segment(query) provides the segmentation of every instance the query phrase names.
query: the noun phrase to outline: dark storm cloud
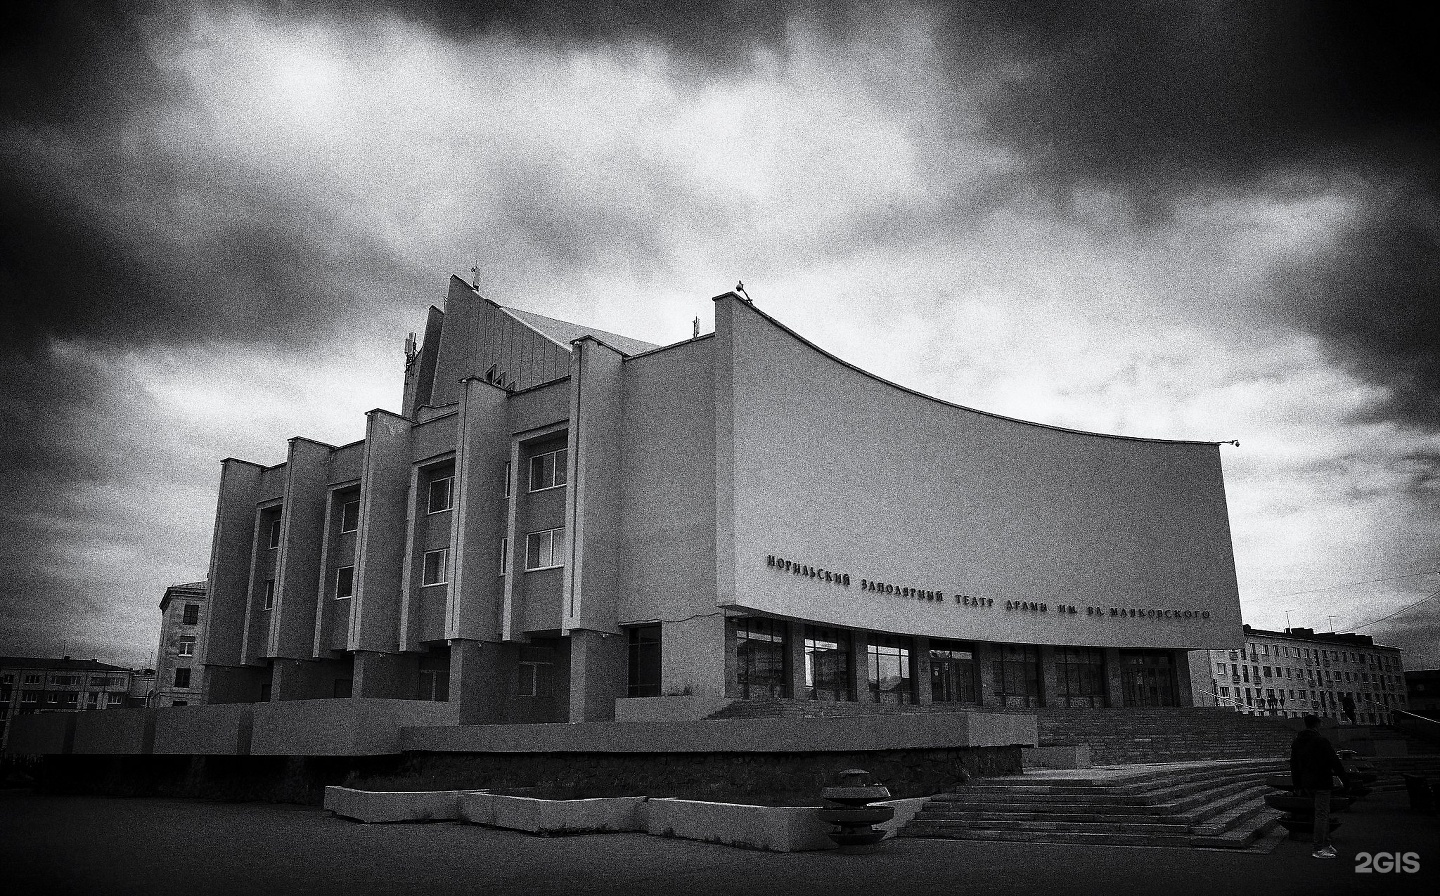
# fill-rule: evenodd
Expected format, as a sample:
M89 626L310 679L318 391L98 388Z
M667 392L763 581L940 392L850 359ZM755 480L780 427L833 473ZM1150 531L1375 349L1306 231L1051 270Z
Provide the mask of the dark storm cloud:
M1362 208L1323 263L1299 262L1276 271L1277 312L1282 322L1320 337L1337 361L1362 378L1390 390L1393 396L1376 414L1428 430L1440 428L1440 340L1435 339L1440 251L1435 214L1440 187L1440 97L1431 89L1440 43L1424 9L1408 5L1286 1L1259 3L973 3L953 7L944 27L957 79L986 70L998 83L985 104L987 132L1019 154L1032 182L1062 200L1075 188L1096 187L1126 194L1143 223L1163 224L1177 205L1230 194L1295 198L1334 192L1356 200Z

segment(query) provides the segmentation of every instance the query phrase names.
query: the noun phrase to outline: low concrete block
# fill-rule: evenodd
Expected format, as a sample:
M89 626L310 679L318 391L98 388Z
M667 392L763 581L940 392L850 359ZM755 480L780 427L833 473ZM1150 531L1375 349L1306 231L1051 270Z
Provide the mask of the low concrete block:
M617 722L694 721L702 720L736 702L733 698L682 695L678 696L644 698L620 698L615 700L615 718Z
M476 792L465 791L390 792L360 790L331 785L325 788L324 807L339 816L367 823L411 822L456 820L461 817L460 804L461 798Z
M109 709L83 712L77 716L73 752L79 754L140 755L151 753L153 748L156 709L135 708L131 709Z
M270 702L255 705L253 733L250 750L253 755L374 755L400 752L400 731L408 726L455 725L457 705L444 702L374 698L337 698Z
M628 797L569 800L551 800L473 792L460 797L460 815L469 822L539 834L566 834L635 831L644 831L646 826L646 797Z
M835 848L828 836L831 826L818 820L816 807L767 807L670 799L649 800L647 832L653 835L677 837L754 849L782 852L818 850Z
M77 717L81 713L71 712L56 712L52 713L34 713L13 717L9 722L8 739L5 752L14 755L62 755L72 752Z
M1022 764L1024 768L1075 769L1091 767L1091 751L1088 743L1065 746L1023 747L1021 751L1022 755Z

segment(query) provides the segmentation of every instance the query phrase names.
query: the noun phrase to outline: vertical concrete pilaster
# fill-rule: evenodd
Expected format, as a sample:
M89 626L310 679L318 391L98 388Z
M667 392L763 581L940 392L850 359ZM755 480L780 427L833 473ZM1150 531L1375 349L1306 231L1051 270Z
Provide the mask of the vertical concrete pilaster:
M242 651L249 588L251 557L255 536L254 525L257 490L263 469L260 465L234 459L222 460L219 491L208 573L208 599L205 611L205 636L200 639L201 646L194 661L196 665L239 667L245 665ZM213 674L205 674L207 702L224 702L211 699ZM226 688L222 685L216 696L224 696Z
M805 624L790 620L787 624L787 635L786 648L788 652L790 684L790 696L797 698L807 697L806 686L806 665L804 639Z
M1058 698L1058 682L1056 656L1056 647L1042 644L1039 648L1040 670L1040 705L1050 707L1059 706L1060 702Z
M368 413L360 497L361 503L354 595L351 601L347 649L354 651L393 651L398 648L402 591L402 574L408 540L408 493L411 480L410 445L410 421L382 410L375 410ZM357 696L360 663L357 656Z
M1123 688L1123 671L1120 652L1118 648L1104 648L1104 669L1105 673L1107 705L1111 707L1124 707Z
M691 694L702 697L722 697L725 693L724 617L718 614L680 621L661 623L661 695Z
M321 553L328 498L327 481L331 446L299 437L290 439L285 472L280 548L275 573L275 595L264 656L309 660L314 654L317 606L314 590L320 578Z
M1196 652L1196 668L1192 669L1191 652L1183 649L1170 650L1174 662L1177 705L1183 707L1192 707L1196 704L1194 691L1199 681L1209 682L1208 665L1208 655L1200 651Z
M569 487L566 496L567 559L563 583L563 632L573 628L617 632L621 474L620 457L623 390L622 353L588 336L572 342L570 424L568 432Z
M869 702L868 653L868 633L862 630L855 630L850 632L850 697L851 701Z
M930 639L925 637L916 637L911 640L913 644L912 673L914 680L914 688L915 698L918 704L925 705L933 703L933 698L929 647Z
M503 670L502 647L498 642L488 642L469 639L450 640L450 660L449 701L458 704L458 724L493 724L505 721L506 700L509 689Z
M472 377L464 382L457 430L455 523L452 536L453 573L447 599L445 637L469 642L498 640L501 636L501 616L504 582L499 575L499 547L506 532L506 505L502 475L511 453L507 421L506 392L493 385Z
M615 700L625 695L627 688L627 647L625 637L621 635L575 628L569 632L571 651L570 722L614 720L615 714Z
M419 658L413 654L384 653L367 651L355 651L352 683L352 697L365 697L407 699L412 698L416 695Z
M1002 702L996 691L996 683L994 671L994 664L996 657L996 650L992 644L984 642L975 642L974 653L978 683L977 699L980 706L998 706Z

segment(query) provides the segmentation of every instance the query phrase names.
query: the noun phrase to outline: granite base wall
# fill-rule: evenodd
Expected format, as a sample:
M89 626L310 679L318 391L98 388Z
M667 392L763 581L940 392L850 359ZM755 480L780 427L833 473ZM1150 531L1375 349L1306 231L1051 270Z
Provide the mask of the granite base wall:
M1011 775L1021 773L1020 746L811 753L619 754L415 754L352 757L117 755L49 755L35 766L35 787L42 792L128 796L164 796L322 804L325 786L337 785L375 791L489 790L548 799L576 799L635 796L773 805L814 805L821 788L832 785L839 770L864 768L896 798L921 797L956 789L967 777Z

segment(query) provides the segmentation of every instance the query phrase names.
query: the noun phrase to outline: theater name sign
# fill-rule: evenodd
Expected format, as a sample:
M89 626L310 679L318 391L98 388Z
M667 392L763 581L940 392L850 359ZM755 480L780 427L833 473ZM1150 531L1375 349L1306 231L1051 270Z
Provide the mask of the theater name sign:
M981 610L1001 609L1006 612L1112 618L1191 620L1209 620L1211 611L1190 609L1082 606L1071 604L1013 600L1007 600L998 604L991 598L951 592L948 596L944 590L912 586L862 578L857 580L860 590L905 599L945 603ZM850 574L790 560L772 554L766 556L766 565L780 573L806 577L844 588L853 586Z

